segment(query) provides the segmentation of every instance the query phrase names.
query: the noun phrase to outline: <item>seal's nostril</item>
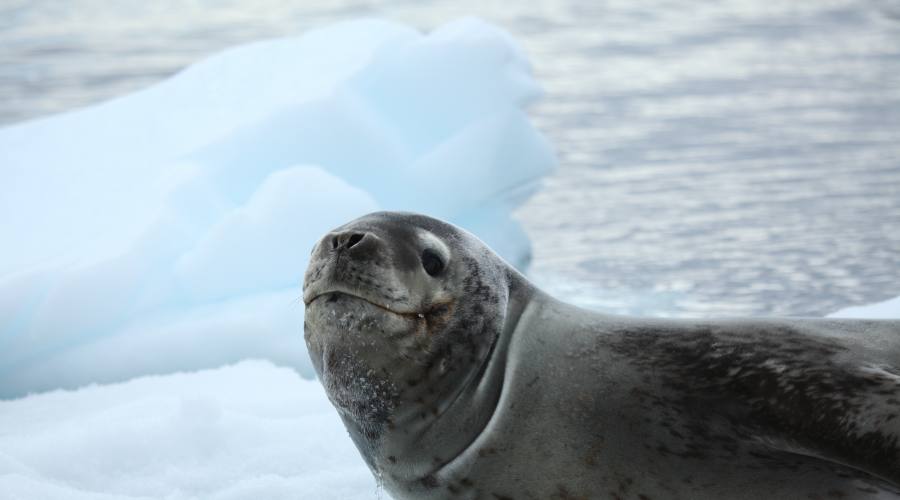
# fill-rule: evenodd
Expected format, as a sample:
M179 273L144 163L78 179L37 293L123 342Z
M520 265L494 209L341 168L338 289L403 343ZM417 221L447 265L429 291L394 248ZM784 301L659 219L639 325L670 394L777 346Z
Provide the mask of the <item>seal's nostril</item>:
M354 246L362 240L365 234L355 233L350 236L346 246L348 249Z
M331 250L338 252L348 250L358 245L358 244L367 242L371 240L371 238L367 239L367 233L341 232L329 237L325 240L330 242Z

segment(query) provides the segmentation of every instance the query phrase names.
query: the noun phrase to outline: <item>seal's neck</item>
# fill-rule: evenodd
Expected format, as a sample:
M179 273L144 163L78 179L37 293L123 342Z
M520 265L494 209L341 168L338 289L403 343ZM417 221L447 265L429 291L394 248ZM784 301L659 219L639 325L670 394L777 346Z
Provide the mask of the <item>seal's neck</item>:
M423 385L420 395L404 403L395 413L394 417L381 437L378 446L370 449L374 456L366 457L376 476L382 477L389 490L394 486L407 489L415 482L425 486L442 469L450 464L476 441L488 424L497 406L503 387L510 341L516 333L520 318L537 291L524 277L512 270L508 277L508 294L504 321L484 359L473 366L469 366L457 373L448 373L443 383ZM440 404L430 404L439 399Z

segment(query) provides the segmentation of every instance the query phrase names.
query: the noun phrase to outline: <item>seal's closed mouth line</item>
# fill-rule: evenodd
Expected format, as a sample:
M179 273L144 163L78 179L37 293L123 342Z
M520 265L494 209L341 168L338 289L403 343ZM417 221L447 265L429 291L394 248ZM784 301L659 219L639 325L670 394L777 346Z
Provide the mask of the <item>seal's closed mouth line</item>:
M422 313L410 312L402 312L394 310L361 296L341 291L335 290L333 291L326 291L312 297L306 304L308 306L313 302L322 297L336 294L343 295L367 302L372 305L395 315L407 317L415 319L423 317Z

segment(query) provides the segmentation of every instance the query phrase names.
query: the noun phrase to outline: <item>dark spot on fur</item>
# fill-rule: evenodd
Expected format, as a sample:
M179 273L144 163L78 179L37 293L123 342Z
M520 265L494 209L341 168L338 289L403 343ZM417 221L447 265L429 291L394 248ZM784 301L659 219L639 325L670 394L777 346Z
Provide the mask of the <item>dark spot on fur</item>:
M439 484L437 479L433 475L429 474L421 479L421 484L428 489L432 489L436 488Z

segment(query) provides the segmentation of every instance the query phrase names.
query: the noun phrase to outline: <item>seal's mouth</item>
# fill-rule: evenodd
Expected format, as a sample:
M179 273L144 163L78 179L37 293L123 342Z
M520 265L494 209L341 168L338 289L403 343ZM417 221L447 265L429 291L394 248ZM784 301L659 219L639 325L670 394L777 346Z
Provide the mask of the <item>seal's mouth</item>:
M344 298L364 302L391 315L414 321L425 326L426 330L431 331L447 323L453 310L454 302L450 301L437 302L422 310L404 311L375 300L362 294L349 291L341 287L316 290L307 290L304 297L304 302L307 308L314 303L335 303Z
M350 284L331 278L323 278L308 282L304 285L303 294L303 301L308 307L312 302L335 293L341 294L368 302L373 305L392 313L399 314L413 314L416 312L403 307L399 304L392 304L387 297L379 297L377 293L367 290L367 287L356 284Z
M316 293L304 298L304 304L308 307L313 303L317 301L324 301L327 303L337 302L342 297L347 297L365 302L382 310L395 315L410 318L422 318L424 314L416 312L410 312L400 311L381 303L372 300L364 296L342 290L330 290Z

